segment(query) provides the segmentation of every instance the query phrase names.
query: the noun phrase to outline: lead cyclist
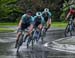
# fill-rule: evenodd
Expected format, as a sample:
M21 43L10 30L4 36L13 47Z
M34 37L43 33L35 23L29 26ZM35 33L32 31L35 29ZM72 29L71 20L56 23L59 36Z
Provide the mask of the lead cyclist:
M22 34L22 30L23 31L29 27L29 32L28 30L27 36L29 36L32 32L33 28L33 24L34 20L32 16L32 11L30 9L26 11L26 14L22 15L21 19L18 26L17 35L16 43L15 48L17 48L17 44L20 36Z

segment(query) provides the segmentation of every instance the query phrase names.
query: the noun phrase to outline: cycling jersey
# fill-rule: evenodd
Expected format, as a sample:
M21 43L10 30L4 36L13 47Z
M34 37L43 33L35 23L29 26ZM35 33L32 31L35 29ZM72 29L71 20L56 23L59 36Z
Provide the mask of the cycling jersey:
M46 23L48 19L51 18L51 12L46 12L48 13L43 12L42 15L44 18L44 19Z
M70 14L75 16L75 10L71 9L69 12Z
M27 17L26 14L24 14L21 19L22 21L21 27L18 29L18 32L22 32L23 30L27 28L32 24L34 23L34 19L31 15L31 17Z
M37 25L42 24L43 26L44 22L44 18L41 16L42 17L34 16L34 26L39 26Z
M22 23L25 24L33 24L34 20L35 19L31 16L32 17L27 17L26 14L24 14L21 19L22 19Z

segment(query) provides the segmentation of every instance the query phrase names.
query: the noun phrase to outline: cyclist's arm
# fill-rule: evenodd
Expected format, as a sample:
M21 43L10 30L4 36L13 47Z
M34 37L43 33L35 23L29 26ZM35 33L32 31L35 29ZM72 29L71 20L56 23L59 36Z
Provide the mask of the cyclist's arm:
M22 21L21 19L18 25L18 28L20 28L22 23Z
M50 25L51 23L51 18L48 18L48 21Z
M42 12L42 16L44 13L45 12Z
M65 19L67 20L69 17L71 13L69 12L66 17Z
M51 16L52 16L51 12L48 12L49 16L48 14L48 19L51 20Z
M20 28L25 16L27 15L24 14L21 18L19 23L18 28Z
M52 16L51 12L48 12L49 16L51 17Z
M48 12L49 15L48 18L49 23L51 24L51 19L52 21L51 16L52 16L51 12Z

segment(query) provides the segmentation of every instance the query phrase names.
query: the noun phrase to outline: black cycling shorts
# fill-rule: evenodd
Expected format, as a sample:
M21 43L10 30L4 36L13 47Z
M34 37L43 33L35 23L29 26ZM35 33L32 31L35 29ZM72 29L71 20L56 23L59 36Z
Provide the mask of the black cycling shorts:
M22 23L21 27L19 28L17 32L21 32L26 29L30 26L30 24L26 24Z

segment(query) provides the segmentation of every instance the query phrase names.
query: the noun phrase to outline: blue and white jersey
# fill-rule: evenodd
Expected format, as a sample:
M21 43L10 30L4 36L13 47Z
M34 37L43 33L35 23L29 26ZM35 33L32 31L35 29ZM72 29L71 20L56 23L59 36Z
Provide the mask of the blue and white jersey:
M51 12L47 12L47 16L50 17L52 16ZM42 11L42 16L45 17L46 16L44 11L43 13Z
M46 23L48 20L49 19L50 19L52 14L50 13L52 12L42 12L42 15Z
M38 16L34 16L34 23L44 24L45 22L43 17L41 15L40 19Z

